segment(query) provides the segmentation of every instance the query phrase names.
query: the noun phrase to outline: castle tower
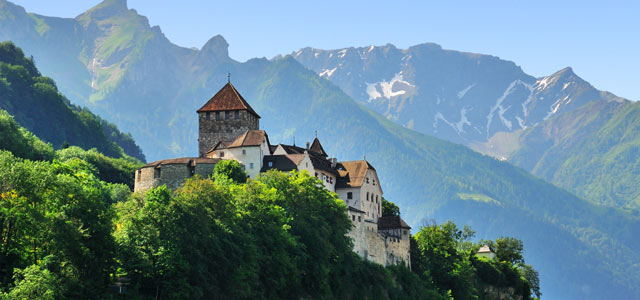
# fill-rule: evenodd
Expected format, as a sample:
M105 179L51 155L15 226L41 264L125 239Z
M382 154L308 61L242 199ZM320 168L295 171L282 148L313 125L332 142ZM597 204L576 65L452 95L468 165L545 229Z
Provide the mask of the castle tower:
M245 100L229 81L225 86L220 89L208 102L197 111L199 120L199 156L202 157L219 142L231 142L248 130L258 130L260 117Z

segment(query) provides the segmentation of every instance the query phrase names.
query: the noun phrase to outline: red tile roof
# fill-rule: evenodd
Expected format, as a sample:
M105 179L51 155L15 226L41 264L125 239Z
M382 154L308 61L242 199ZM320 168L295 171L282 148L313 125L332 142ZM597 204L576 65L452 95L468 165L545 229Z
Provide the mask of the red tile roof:
M246 110L248 111L257 117L260 118L260 117L240 94L231 83L228 83L220 89L208 102L197 111L198 113L203 112L221 111L238 110Z
M353 161L339 162L337 166L339 177L335 188L341 188L358 187L362 186L366 177L367 170L371 169L371 170L375 171L375 168L365 160L361 160L357 161Z
M226 146L229 148L241 147L250 146L260 146L265 139L269 145L268 137L267 133L263 130L248 130L240 136L234 141Z
M197 164L216 164L220 159L196 157L186 157L182 158L178 158L155 161L147 164L142 168L151 167L159 167L163 165L181 164L193 166Z

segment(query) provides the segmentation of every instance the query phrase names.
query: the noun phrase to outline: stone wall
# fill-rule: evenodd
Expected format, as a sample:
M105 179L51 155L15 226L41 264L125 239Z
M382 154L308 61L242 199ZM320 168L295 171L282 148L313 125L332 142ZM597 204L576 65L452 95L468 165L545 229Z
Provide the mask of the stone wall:
M156 167L152 166L148 167L144 167L136 171L134 189L135 192L143 191L163 185L166 185L169 189L174 190L182 186L187 178L189 178L196 174L206 178L213 173L215 164L205 163L195 164L195 167L191 167L185 164L163 164Z
M154 178L154 174L155 168L153 167L143 167L145 168L138 169L135 173L134 192L143 191L159 186L160 178Z
M207 112L202 112L198 113L199 123L199 156L202 157L213 147L220 141L233 141L247 130L259 130L259 119L254 115L245 110L239 110L239 118L235 120L235 111L229 111L209 112L209 117L207 120ZM217 113L219 113L219 119L216 118Z

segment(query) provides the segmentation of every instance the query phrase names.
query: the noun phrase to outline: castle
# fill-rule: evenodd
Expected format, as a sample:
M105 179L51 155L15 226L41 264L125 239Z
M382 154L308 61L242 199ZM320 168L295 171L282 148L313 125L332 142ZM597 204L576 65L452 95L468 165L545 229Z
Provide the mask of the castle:
M230 159L238 161L243 167L250 178L256 178L260 173L273 169L287 172L292 170L301 171L305 170L323 182L326 189L337 194L346 204L348 217L354 225L348 235L353 240L355 252L363 258L385 266L399 264L410 266L410 227L398 216L382 216L382 188L375 169L370 163L365 160L338 162L336 158L330 158L317 138L303 148L293 145L272 145L265 131L259 129L259 116L251 107L230 82L229 82L198 110L199 130L198 144L199 157L192 157L163 160L150 163L136 171L134 192L142 191L163 185L175 190L188 178L196 174L206 177L212 173L216 163L221 160Z

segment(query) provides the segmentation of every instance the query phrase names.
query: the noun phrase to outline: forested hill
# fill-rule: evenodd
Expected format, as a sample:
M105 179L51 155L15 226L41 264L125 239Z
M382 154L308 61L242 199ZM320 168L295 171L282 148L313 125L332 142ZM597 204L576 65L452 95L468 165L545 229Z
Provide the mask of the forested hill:
M481 244L469 242L474 233L466 225L462 230L452 223L422 227L411 242L411 270L404 265L386 267L365 261L352 251L352 241L345 235L351 227L343 201L324 188L318 179L306 173L285 174L274 170L250 182L234 181L230 178L247 178L239 163L218 164L211 178L193 177L174 194L163 186L144 194L132 194L128 187L116 183L103 172L105 165L123 176L132 177L132 170L114 168L123 164L120 160L108 158L94 150L84 151L75 146L56 151L19 125L5 111L0 111L0 143L6 150L0 149L0 300L112 299L362 299L424 299L437 300L466 299L533 299L540 296L537 272L523 260L523 243L513 237L481 242L493 245L498 259L489 260L475 255Z
M32 59L26 58L22 50L10 42L2 42L0 46L0 107L13 115L16 121L40 138L58 148L64 144L75 145L85 149L96 148L106 155L113 157L121 157L124 153L144 161L145 157L141 150L129 134L123 134L115 126L92 113L87 109L73 105L59 92L55 83L52 79L41 75Z

